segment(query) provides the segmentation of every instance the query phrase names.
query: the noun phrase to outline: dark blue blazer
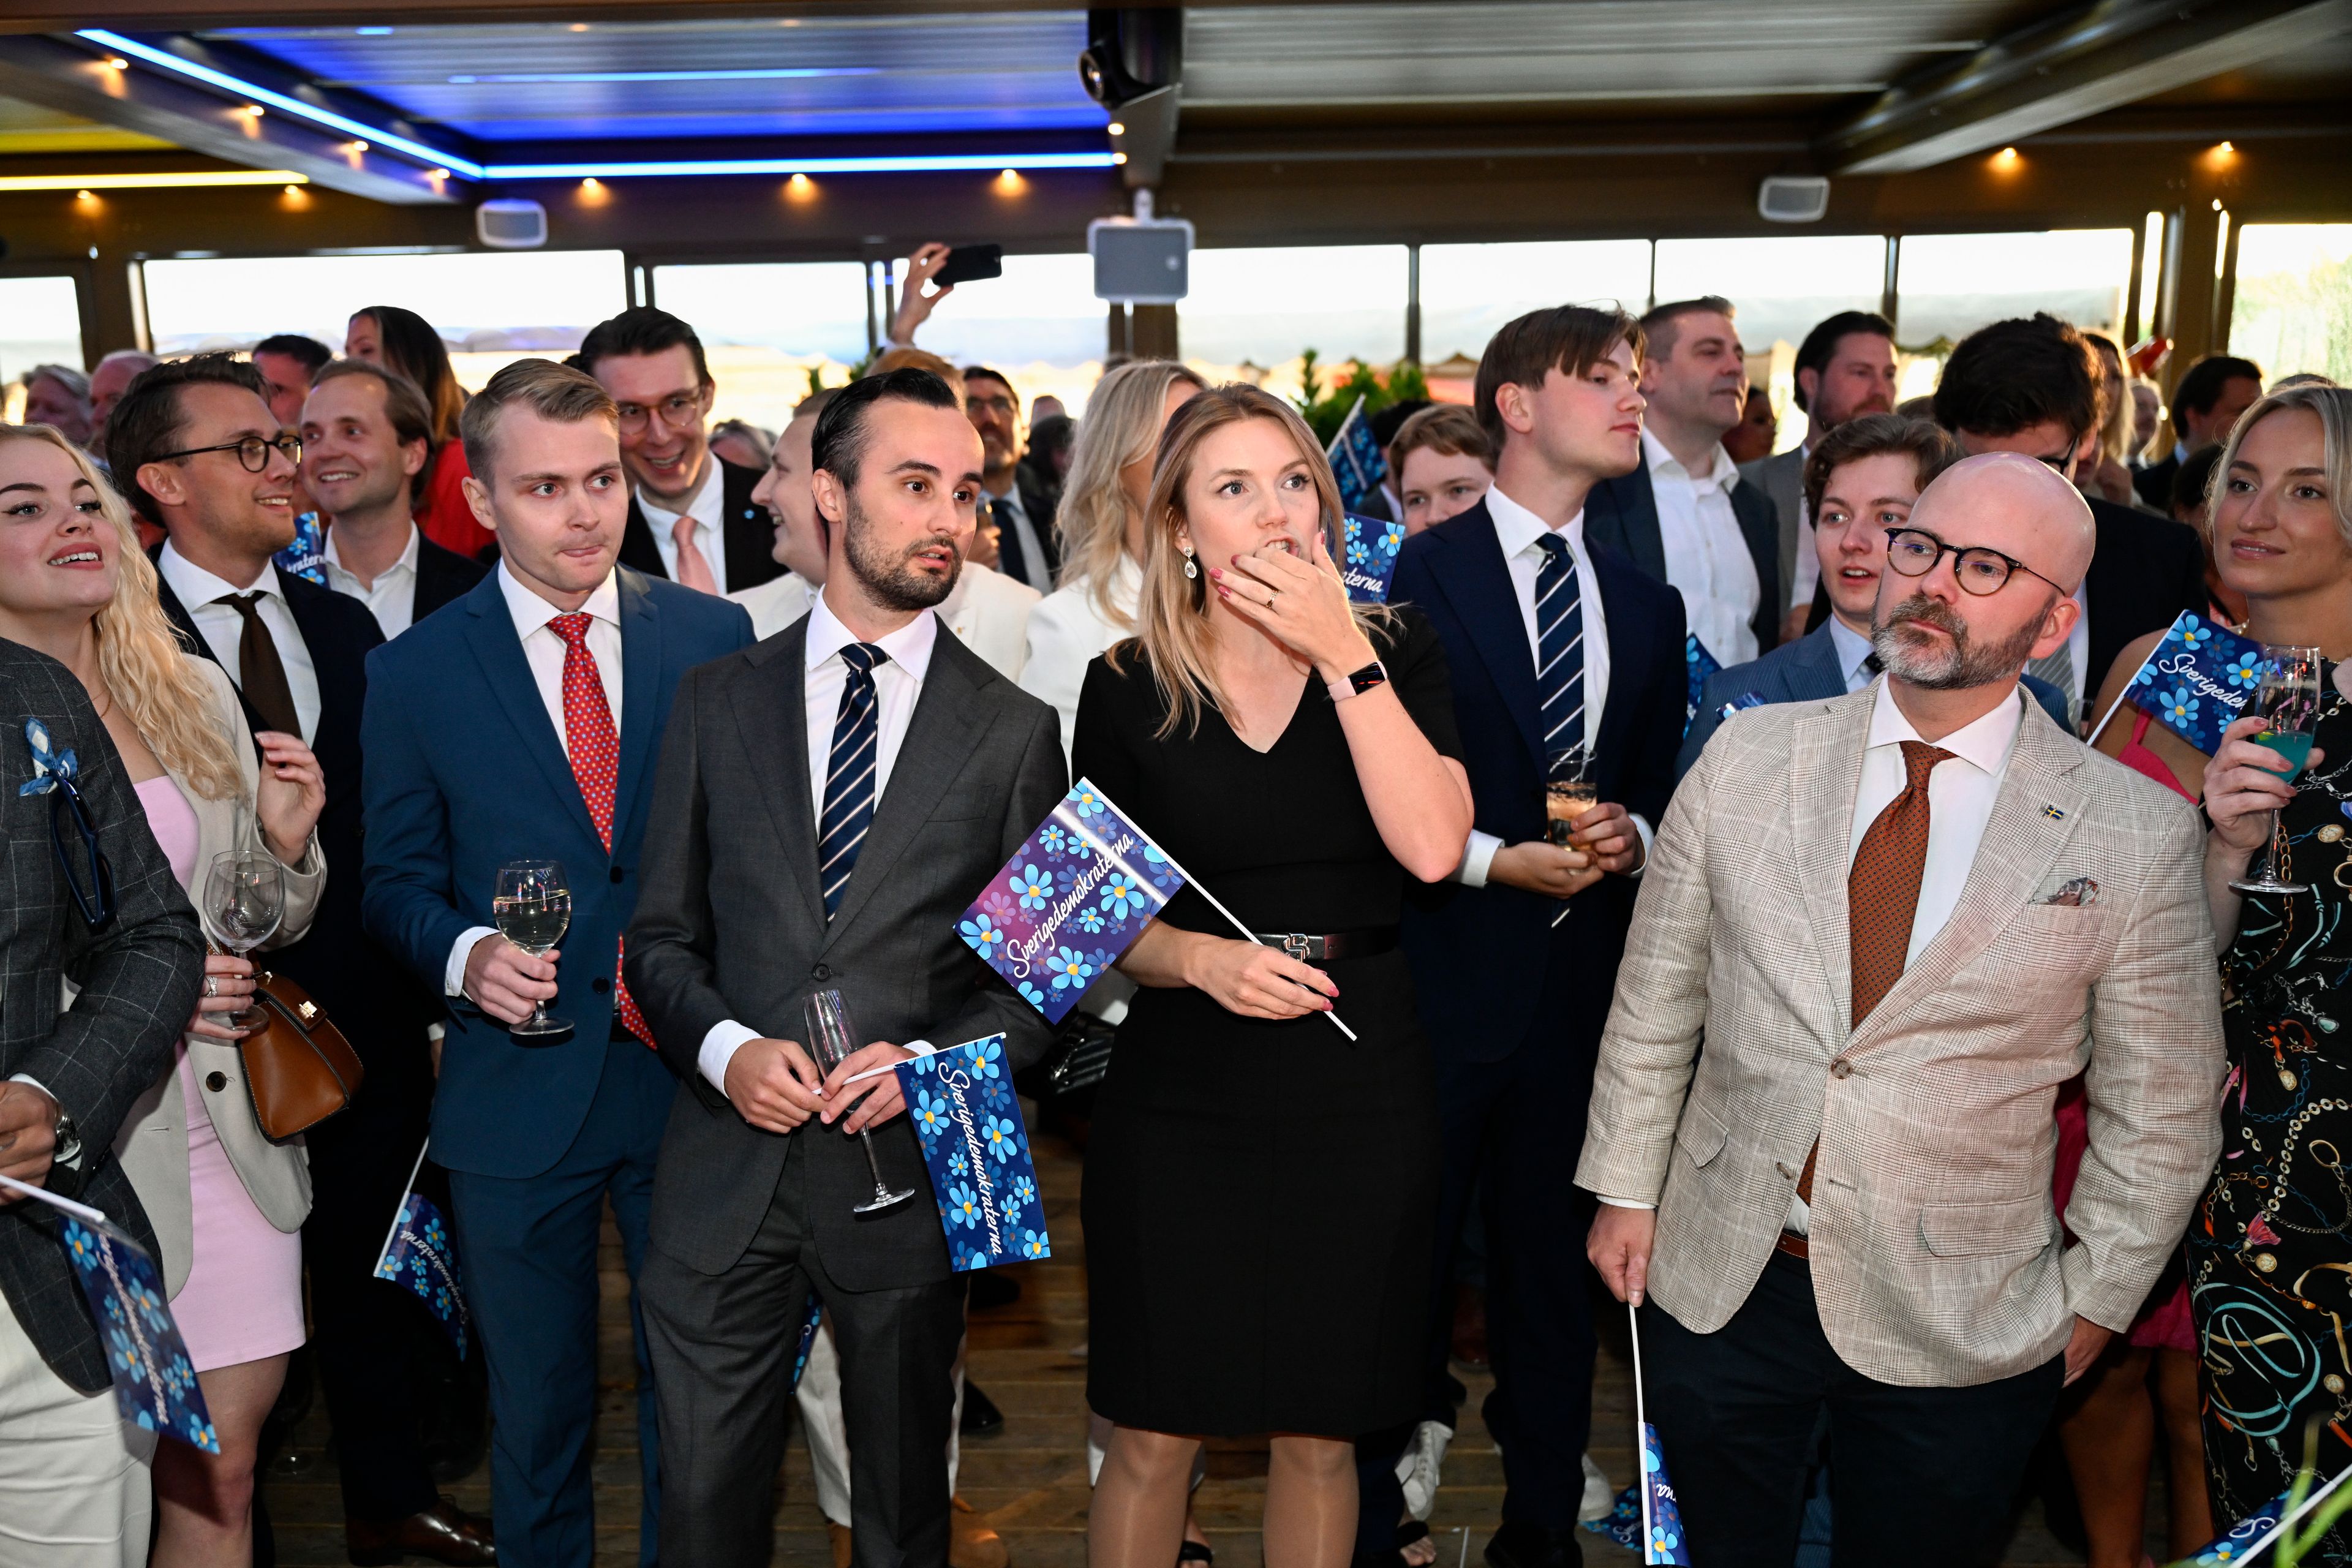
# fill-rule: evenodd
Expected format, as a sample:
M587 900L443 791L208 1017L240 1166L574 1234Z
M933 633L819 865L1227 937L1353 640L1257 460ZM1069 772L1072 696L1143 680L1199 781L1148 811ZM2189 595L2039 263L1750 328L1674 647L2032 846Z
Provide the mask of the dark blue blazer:
M365 719L367 826L363 911L367 926L438 996L451 948L465 929L495 924L488 911L498 867L513 858L554 858L564 864L574 903L551 1012L574 1022L575 1032L551 1046L526 1047L462 1000L452 1000L432 1125L434 1159L448 1168L511 1179L549 1170L578 1134L602 1074L612 1025L617 945L636 905L639 856L651 794L650 772L677 683L688 669L752 643L750 617L739 605L621 568L617 574L625 667L612 850L602 844L524 656L496 574L371 656Z
M1845 694L1846 689L1832 633L1826 622L1797 641L1781 646L1758 659L1720 671L1709 677L1675 763L1676 785L1697 760L1708 740L1724 721L1721 710L1726 704L1749 694L1760 697L1765 704L1832 699ZM2071 733L2064 696L2052 684L2030 674L2021 676L2021 682L2063 730Z
M1475 1061L1500 1060L1531 1037L1548 964L1570 966L1590 994L1590 1008L1543 1026L1584 1048L1597 1047L1637 889L1627 878L1609 877L1570 901L1568 918L1553 928L1559 902L1497 883L1475 889L1450 881L1415 889L1404 913L1404 939L1422 1019L1435 1049ZM1544 777L1534 656L1490 515L1484 502L1405 542L1390 598L1422 609L1443 640L1474 802L1475 827L1512 844L1542 837ZM1600 597L1607 626L1611 674L1607 701L1592 736L1601 797L1657 825L1670 796L1687 696L1684 610L1679 594L1588 535L1595 581L1581 591Z
M1586 501L1586 539L1592 544L1609 546L1629 559L1634 566L1662 584L1668 581L1662 531L1646 457L1630 474L1606 480L1594 488ZM1759 608L1750 620L1760 650L1770 650L1779 643L1788 589L1779 579L1779 514L1775 503L1756 485L1740 479L1728 489L1732 507L1753 561L1759 585Z

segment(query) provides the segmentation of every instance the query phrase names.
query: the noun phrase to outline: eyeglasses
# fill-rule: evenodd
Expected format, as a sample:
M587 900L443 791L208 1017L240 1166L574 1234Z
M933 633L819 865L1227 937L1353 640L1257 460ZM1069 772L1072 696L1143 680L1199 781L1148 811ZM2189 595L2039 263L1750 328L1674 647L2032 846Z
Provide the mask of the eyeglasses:
M68 778L52 777L50 835L58 859L77 908L92 933L103 931L112 921L117 911L115 888L110 865L99 845L98 836L79 791ZM66 839L61 819L69 816L80 841L81 855L77 857Z
M618 420L621 429L634 435L646 426L649 417L657 416L665 426L673 429L684 429L699 423L704 412L703 395L698 392L675 394L652 407L626 403L618 405Z
M1999 593L2015 572L2022 571L2066 592L2061 585L2012 557L1987 547L1963 547L1952 545L1920 529L1886 529L1888 565L1901 575L1916 578L1929 574L1946 553L1955 556L1954 578L1963 591L1977 597Z
M289 463L299 465L303 451L303 443L299 436L288 432L274 439L253 436L236 441L159 454L153 460L161 461L218 451L235 452L245 470L257 474L267 470L270 452L274 450L284 456Z

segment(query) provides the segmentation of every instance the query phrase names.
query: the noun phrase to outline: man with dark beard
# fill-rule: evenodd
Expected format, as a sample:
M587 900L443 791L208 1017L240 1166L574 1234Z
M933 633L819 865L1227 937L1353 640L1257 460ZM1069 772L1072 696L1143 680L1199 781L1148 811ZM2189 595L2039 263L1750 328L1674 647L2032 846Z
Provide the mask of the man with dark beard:
M1737 713L1700 754L1655 837L1601 1053L1577 1184L1601 1197L1587 1251L1616 1295L1639 1306L1650 1413L1671 1463L1691 1557L1714 1568L1784 1568L1793 1557L1815 1423L1826 1414L1838 1560L1974 1568L1997 1557L2011 1497L2058 1394L2126 1327L2175 1247L2218 1149L2222 1052L2198 815L2179 795L2088 750L2020 693L2021 668L2066 639L2096 534L2088 507L2062 472L2006 452L1962 460L1929 485L1890 542L1872 627L1885 675L1860 692ZM2055 1094L2079 1073L2089 1099L2089 1147L2061 1225L2051 1196Z
M954 936L955 921L1067 786L1056 714L968 650L937 618L974 532L982 445L943 381L908 368L853 383L825 407L812 436L812 486L829 536L825 581L808 615L779 635L693 671L680 687L662 755L625 977L686 1089L672 1110L657 1173L644 1296L661 1412L665 1554L709 1568L766 1563L772 1550L772 1489L783 1449L797 1324L814 1293L835 1331L850 1465L855 1561L866 1568L944 1568L950 1537L946 1447L963 1301L894 1074L848 1080L911 1055L902 1044L921 1037L944 1047L1001 1033L1008 1071L1041 1056L1051 1030ZM804 1003L819 989L840 991L864 1047L826 1074L803 1042ZM874 1177L851 1134L868 1130L884 1182L921 1195L877 1213L853 1214L874 1197Z

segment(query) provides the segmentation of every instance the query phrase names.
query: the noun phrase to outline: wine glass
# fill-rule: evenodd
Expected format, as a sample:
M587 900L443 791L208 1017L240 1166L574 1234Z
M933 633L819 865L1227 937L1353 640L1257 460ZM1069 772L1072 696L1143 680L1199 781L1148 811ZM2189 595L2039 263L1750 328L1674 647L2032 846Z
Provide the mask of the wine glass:
M805 1004L808 1043L819 1067L828 1075L857 1049L856 1034L841 994L836 988L814 991ZM853 1213L864 1215L886 1210L913 1196L913 1187L892 1194L881 1174L869 1128L860 1131L875 1184L873 1201L855 1207Z
M212 939L218 946L242 958L275 935L282 921L285 899L282 866L276 856L265 850L230 850L213 857L205 888L205 912ZM257 1029L265 1024L268 1016L256 1003L219 1016L220 1021L236 1029Z
M1548 760L1545 804L1548 841L1561 847L1575 847L1573 822L1599 804L1598 778L1590 748L1580 745L1549 752ZM1565 902L1550 923L1556 927L1568 914Z
M2281 778L2290 781L2301 772L2313 748L2322 683L2322 652L2316 647L2264 644L2262 650L2261 678L2255 700L2256 711L2266 721L2264 729L2249 739L2278 752L2293 765ZM2270 830L2260 868L2252 878L2232 879L2231 886L2241 892L2287 894L2309 891L2307 885L2284 880L2279 867L2280 812L2272 810Z
M499 868L491 906L494 921L504 938L527 953L537 958L554 949L566 933L572 911L572 897L562 863L552 860L519 860L504 864ZM511 1036L537 1037L566 1033L573 1027L572 1022L549 1016L546 1000L541 1000L527 1021L509 1026Z

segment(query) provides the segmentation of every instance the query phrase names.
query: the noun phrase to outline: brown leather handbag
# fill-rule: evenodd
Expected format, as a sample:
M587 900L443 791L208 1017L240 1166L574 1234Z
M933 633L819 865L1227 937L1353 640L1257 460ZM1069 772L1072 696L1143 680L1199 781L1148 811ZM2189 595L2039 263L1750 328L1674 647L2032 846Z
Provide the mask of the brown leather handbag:
M364 1068L350 1044L302 986L289 978L265 971L257 973L254 1001L265 1022L237 1043L260 1131L274 1143L284 1143L348 1107L363 1079Z

